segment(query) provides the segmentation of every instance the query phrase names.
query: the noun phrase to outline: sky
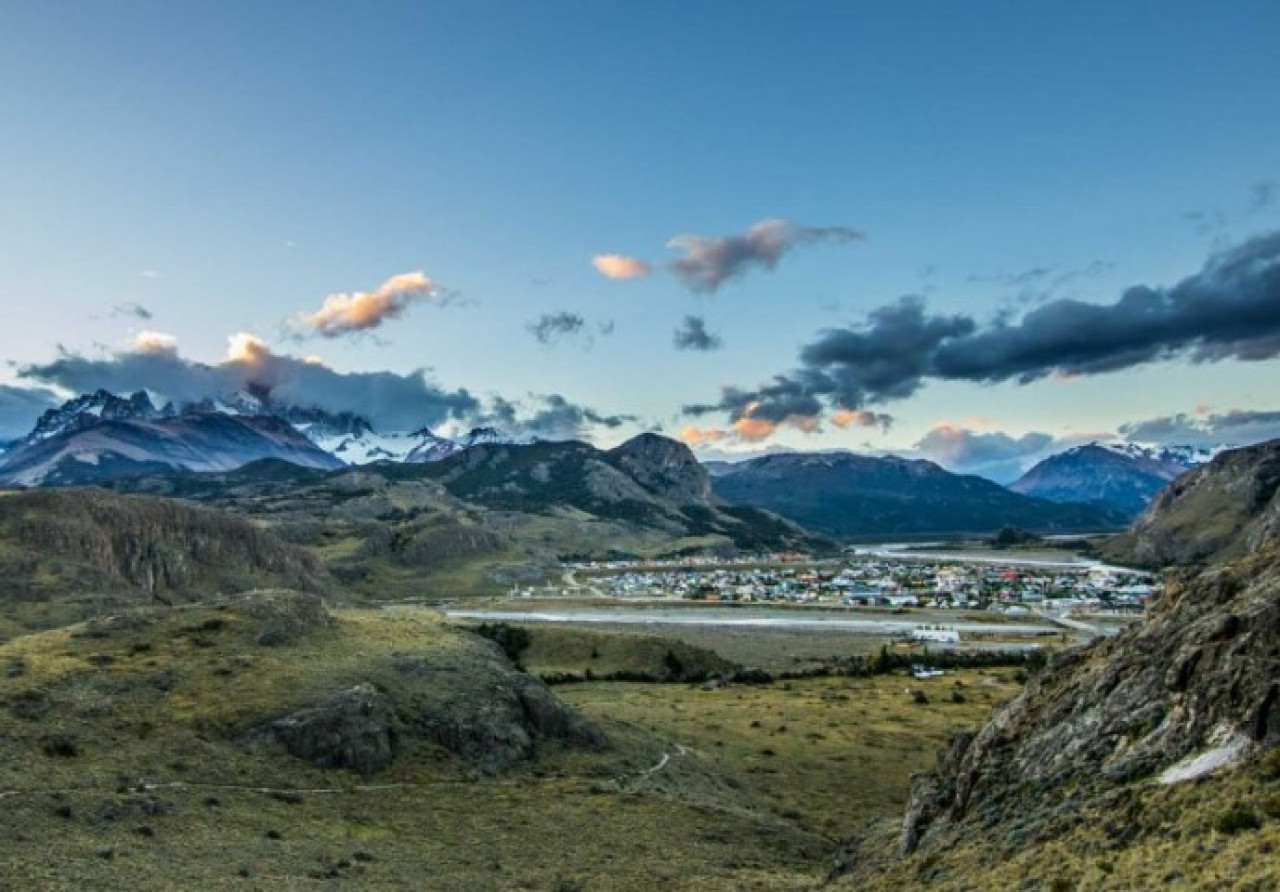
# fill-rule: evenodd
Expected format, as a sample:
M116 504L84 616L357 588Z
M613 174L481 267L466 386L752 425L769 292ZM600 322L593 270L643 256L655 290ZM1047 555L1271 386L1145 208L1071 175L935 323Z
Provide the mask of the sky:
M449 433L477 423L610 445L646 429L685 439L704 457L829 448L902 452L1005 480L1045 453L1096 437L1235 444L1280 435L1280 53L1280 5L1273 2L705 2L128 2L0 3L0 438L21 436L41 409L85 388L146 389L179 401L252 384L280 400L364 412L380 429L432 426Z

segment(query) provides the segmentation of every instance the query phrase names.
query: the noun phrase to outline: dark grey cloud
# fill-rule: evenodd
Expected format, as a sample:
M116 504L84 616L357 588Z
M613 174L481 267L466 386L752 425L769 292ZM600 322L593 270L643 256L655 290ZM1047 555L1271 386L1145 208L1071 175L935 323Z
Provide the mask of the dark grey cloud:
M1034 462L1048 455L1055 448L1055 438L1047 433L1031 432L1016 437L1000 431L976 431L952 425L939 425L928 432L914 447L918 454L954 471L981 475L1002 484L1014 481Z
M704 318L690 315L684 317L683 323L674 331L674 344L676 348L681 350L712 351L719 349L722 345L722 338L708 332Z
M112 317L125 316L130 316L142 320L149 320L153 318L153 313L145 307L137 303L128 302L113 306L111 312Z
M612 415L572 402L560 394L534 395L535 408L522 414L521 407L503 397L495 397L484 421L514 435L533 436L549 440L588 439L591 429L599 427L613 429L637 420L636 416L620 414Z
M19 369L19 377L81 393L103 388L121 394L147 389L179 405L247 390L264 395L279 403L363 415L378 429L401 430L440 424L451 419L466 421L480 416L481 402L465 389L450 390L433 383L422 369L404 374L387 371L342 373L316 362L274 353L259 339L241 336L235 339L228 359L213 366L184 358L174 348L132 351L96 358L63 351L50 363L29 365Z
M1201 448L1219 446L1243 446L1274 439L1280 438L1280 411L1264 410L1232 410L1227 412L1198 415L1178 414L1129 423L1121 426L1120 433L1132 441L1169 446L1183 445Z
M767 219L756 223L744 233L721 237L682 235L669 240L668 246L682 252L682 256L670 262L670 269L688 287L697 292L712 293L727 281L739 277L754 268L773 270L783 256L798 246L823 242L846 243L862 240L865 235L848 227L818 227L804 226L777 219Z
M544 314L532 322L528 323L526 327L539 343L548 345L562 338L576 335L583 331L587 321L580 314L567 311L560 311Z
M1142 285L1129 288L1109 305L1062 298L1034 308L1015 320L1003 318L984 325L968 315L931 315L920 298L909 297L871 312L865 325L825 330L800 350L800 367L754 389L724 388L719 402L686 408L690 415L723 410L736 420L749 405L753 416L772 417L791 409L798 401L850 409L912 397L928 379L996 384L1010 380L1025 384L1051 376L1066 377L1107 373L1174 358L1200 364L1225 360L1258 361L1280 356L1280 232L1261 236L1212 256L1200 271L1165 289Z
M19 439L30 432L35 422L43 412L59 405L62 401L52 390L39 387L19 387L8 385L0 385L0 443Z

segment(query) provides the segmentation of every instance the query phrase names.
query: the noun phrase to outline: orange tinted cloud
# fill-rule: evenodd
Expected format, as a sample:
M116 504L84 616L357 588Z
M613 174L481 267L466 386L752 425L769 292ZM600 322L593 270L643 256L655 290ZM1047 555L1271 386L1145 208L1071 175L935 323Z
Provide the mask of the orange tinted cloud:
M296 332L330 338L366 331L379 327L386 321L400 317L413 303L427 301L444 302L449 295L422 271L394 275L373 292L334 293L326 297L320 308L313 312L303 312L294 317L291 326Z
M705 429L694 426L686 426L679 435L682 441L692 446L699 446L722 441L731 435L728 431L709 428Z
M846 429L852 426L861 427L873 427L878 425L880 421L876 413L866 410L853 410L842 408L833 413L830 420L836 426L842 429Z
M133 347L134 351L144 353L177 353L177 339L173 336L165 333L143 330L134 337Z
M593 257L592 263L596 270L607 278L615 280L624 280L647 277L651 272L651 266L644 261L634 257L616 254L602 254Z

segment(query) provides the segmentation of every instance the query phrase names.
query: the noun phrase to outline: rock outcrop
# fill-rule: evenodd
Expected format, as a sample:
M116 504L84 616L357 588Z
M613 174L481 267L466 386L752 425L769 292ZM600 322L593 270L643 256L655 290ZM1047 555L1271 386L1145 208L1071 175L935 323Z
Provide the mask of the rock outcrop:
M535 758L540 744L549 743L583 749L600 749L609 745L605 736L568 705L557 699L544 683L516 669L494 643L459 631L467 644L446 653L397 654L360 683L255 728L245 736L245 743L273 739L292 755L322 768L345 768L368 776L388 766L404 749L423 744L440 747L481 772L493 774Z
M321 768L346 768L367 776L385 767L393 760L393 735L390 711L385 698L371 685L366 683L342 692L313 707L301 710L271 724L266 731L283 745L290 754L310 762Z

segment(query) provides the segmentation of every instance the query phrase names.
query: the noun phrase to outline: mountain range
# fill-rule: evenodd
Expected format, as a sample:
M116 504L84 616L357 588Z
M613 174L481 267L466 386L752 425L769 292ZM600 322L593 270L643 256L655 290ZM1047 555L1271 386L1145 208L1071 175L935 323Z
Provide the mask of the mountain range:
M1006 526L1024 527L1042 532L1073 532L1116 529L1125 523L1124 513L1103 504L1066 504L1012 492L985 478L951 473L930 461L892 457L875 457L839 452L773 454L734 464L719 463L711 467L714 492L729 502L765 508L826 536L847 540L889 535L918 536L963 533L989 533Z
M205 400L178 407L171 403L160 405L145 391L124 397L101 390L71 400L42 414L29 434L0 453L0 486L90 485L122 477L177 471L228 471L262 459L279 459L304 467L330 469L379 461L432 462L479 444L523 442L488 427L476 428L457 440L446 439L425 428L412 432L379 433L361 416L292 406L277 406L246 392L215 400Z
M1007 489L980 477L954 474L928 461L837 452L778 454L737 463L707 462L715 497L724 502L765 508L828 537L847 539L872 536L986 533L1010 525L1046 532L1112 529L1135 518L1162 487L1211 456L1213 451L1094 442L1046 458ZM18 487L98 484L124 478L184 472L227 472L267 458L321 471L386 462L416 465L436 463L484 445L535 445L535 438L512 438L491 427L478 427L452 440L424 427L410 431L378 431L361 415L279 404L247 391L184 405L162 404L144 391L124 397L101 390L75 398L41 416L27 436L0 451L0 486ZM630 470L647 474L646 462L631 456ZM565 443L553 449L572 451L582 445Z

